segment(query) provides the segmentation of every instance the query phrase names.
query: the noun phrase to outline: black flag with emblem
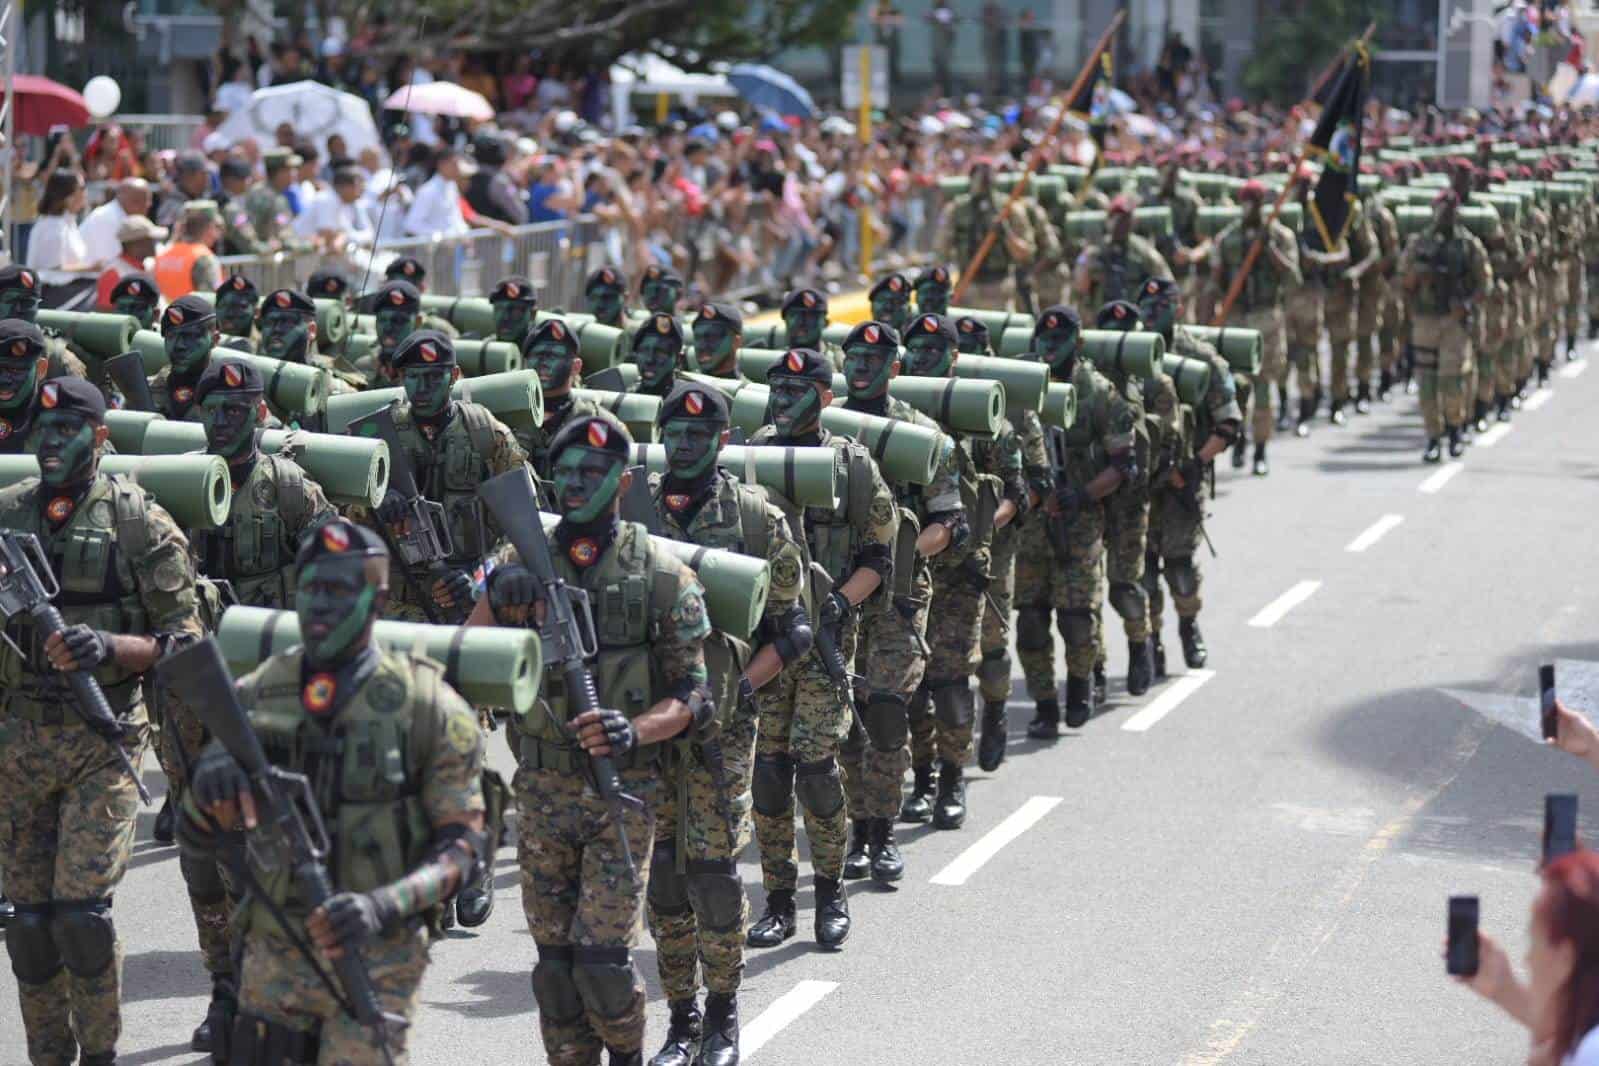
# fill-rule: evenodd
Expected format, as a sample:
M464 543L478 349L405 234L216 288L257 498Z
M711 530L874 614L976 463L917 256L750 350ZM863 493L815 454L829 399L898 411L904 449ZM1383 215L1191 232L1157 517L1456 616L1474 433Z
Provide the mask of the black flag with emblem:
M1095 155L1076 201L1080 205L1093 187L1093 179L1103 162L1104 148L1111 116L1110 92L1113 85L1113 64L1111 51L1108 47L1101 54L1098 69L1086 82L1075 98L1067 103L1068 113L1073 117L1087 124L1090 136L1095 146Z
M1364 45L1357 42L1339 72L1308 145L1307 156L1321 159L1322 172L1313 194L1310 211L1324 250L1335 250L1344 239L1358 195L1358 181L1365 103L1370 71L1370 56Z

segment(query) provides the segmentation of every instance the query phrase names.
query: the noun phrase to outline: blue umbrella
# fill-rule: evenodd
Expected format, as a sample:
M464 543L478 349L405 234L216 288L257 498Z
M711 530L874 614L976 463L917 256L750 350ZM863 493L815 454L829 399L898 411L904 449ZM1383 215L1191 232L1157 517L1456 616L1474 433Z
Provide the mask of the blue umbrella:
M774 111L781 115L808 118L815 116L816 109L810 94L792 77L768 65L741 63L733 66L728 73L728 80L737 91L754 106Z

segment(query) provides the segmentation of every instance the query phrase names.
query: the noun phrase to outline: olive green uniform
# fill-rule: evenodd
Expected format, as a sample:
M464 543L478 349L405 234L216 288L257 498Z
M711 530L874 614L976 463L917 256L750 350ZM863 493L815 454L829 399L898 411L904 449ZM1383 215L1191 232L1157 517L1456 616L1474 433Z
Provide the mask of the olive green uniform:
M1420 387L1420 400L1427 438L1440 437L1446 428L1462 427L1466 417L1463 381L1472 362L1471 315L1480 312L1479 305L1491 288L1492 273L1484 245L1459 223L1447 237L1434 228L1410 238L1398 269L1401 280L1418 279L1421 285L1411 297L1412 323L1411 345Z
M1258 444L1270 440L1274 427L1272 385L1286 375L1288 343L1284 307L1291 297L1297 301L1297 290L1302 284L1298 243L1292 231L1279 221L1271 226L1269 240L1288 258L1287 270L1281 267L1263 250L1249 273L1225 324L1258 330L1263 334L1264 349L1261 367L1253 379L1254 408L1250 435ZM1225 295L1260 231L1258 227L1247 227L1241 222L1227 226L1216 238L1212 257L1216 290Z
M1010 523L994 532L991 550L990 580L987 605L983 612L980 643L981 657L977 670L980 692L985 702L1004 702L1010 698L1012 667L1010 652L1017 552L1022 528L1039 518L1028 507L1018 504L1018 514ZM1023 477L1028 491L1043 501L1053 487L1042 425L1036 413L1022 409L1009 412L1006 435L1012 437L1021 459ZM997 436L992 444L996 448L1012 446Z
M977 275L966 282L963 298L969 305L988 309L1009 310L1015 298L1015 270L1029 268L1037 253L1038 244L1029 215L1021 205L1011 204L1001 217L1000 236L994 242ZM937 226L936 259L941 262L965 264L970 262L1005 205L991 189L987 195L963 194L943 207ZM1013 241L1025 247L1024 254L1018 259L1009 245Z
M1089 278L1089 292L1082 302L1088 318L1107 303L1120 300L1135 301L1142 282L1151 277L1171 277L1171 269L1165 259L1150 240L1136 233L1130 233L1125 241L1118 241L1107 236L1102 242L1091 245L1079 256L1074 269L1074 279Z

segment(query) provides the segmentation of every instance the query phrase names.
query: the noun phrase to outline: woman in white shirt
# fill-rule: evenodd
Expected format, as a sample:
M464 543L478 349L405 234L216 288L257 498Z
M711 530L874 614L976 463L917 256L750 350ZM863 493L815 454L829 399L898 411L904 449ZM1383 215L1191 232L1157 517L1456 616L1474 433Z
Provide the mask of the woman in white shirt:
M1528 979L1524 985L1517 977L1502 946L1489 935L1478 933L1478 969L1476 975L1459 980L1506 1011L1533 1033L1527 1066L1599 1066L1599 853L1580 849L1555 859L1542 870L1542 888L1534 903L1529 924Z
M46 284L67 284L81 279L84 275L97 273L101 266L90 261L87 247L78 229L78 217L86 206L85 180L78 170L62 168L52 172L47 181L40 207L40 216L30 236L28 263Z

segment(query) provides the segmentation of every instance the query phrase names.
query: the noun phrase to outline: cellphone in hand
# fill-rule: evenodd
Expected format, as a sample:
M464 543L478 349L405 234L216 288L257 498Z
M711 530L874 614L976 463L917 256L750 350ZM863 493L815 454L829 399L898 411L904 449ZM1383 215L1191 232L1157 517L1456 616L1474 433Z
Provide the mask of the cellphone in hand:
M1543 863L1547 864L1557 858L1576 849L1577 813L1578 797L1574 794L1546 794L1543 839Z
M1448 934L1446 954L1446 972L1451 975L1464 976L1475 976L1479 966L1478 933L1479 902L1477 896L1451 896L1448 903Z
M1547 740L1556 740L1558 736L1558 717L1555 707L1555 669L1553 664L1544 664L1539 667L1539 679L1542 735Z

